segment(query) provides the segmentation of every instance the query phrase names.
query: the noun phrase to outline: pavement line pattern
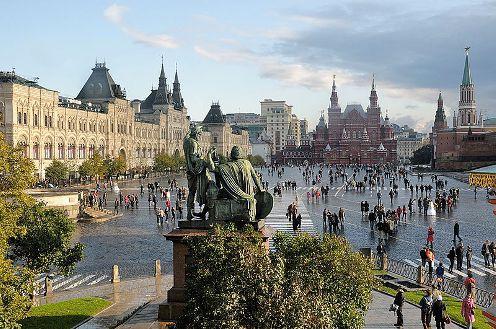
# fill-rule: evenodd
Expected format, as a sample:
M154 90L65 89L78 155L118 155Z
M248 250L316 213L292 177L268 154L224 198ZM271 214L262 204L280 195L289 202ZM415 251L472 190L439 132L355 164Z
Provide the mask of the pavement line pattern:
M298 234L293 231L292 222L286 216L287 208L292 202L296 202L299 214L302 216L301 225L301 230L313 234L317 234L313 222L307 209L298 197L298 193L283 193L282 197L274 196L274 207L270 215L266 220L266 225L269 225L277 231L285 232L293 235Z
M63 289L65 290L74 288L91 279L97 275L90 275L78 281Z
M109 277L106 275L102 275L102 276L96 279L89 283L87 284L90 285L94 285L98 283L107 278Z
M83 275L79 274L78 274L66 280L61 282L54 286L53 285L53 290L54 290L58 289L67 284L77 279Z

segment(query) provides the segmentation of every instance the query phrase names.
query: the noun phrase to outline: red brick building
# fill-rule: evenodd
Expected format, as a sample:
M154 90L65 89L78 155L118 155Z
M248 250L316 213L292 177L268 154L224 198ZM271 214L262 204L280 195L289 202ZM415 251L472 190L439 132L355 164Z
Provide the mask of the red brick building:
M378 104L378 98L373 78L369 101L369 105L365 112L360 104L353 104L347 105L343 113L340 106L334 78L328 111L328 126L322 114L313 136L313 159L317 162L323 161L334 164L349 164L353 163L370 164L393 162L397 161L396 150L397 144L394 138L393 128L387 115L383 120L381 113L381 109Z
M440 94L438 101L438 107L431 137L431 141L434 147L433 162L433 168L441 170L465 170L477 167L480 167L496 163L496 127L484 127L482 116L477 117L475 98L475 87L471 75L468 48L466 48L465 62L460 90L458 114L454 114L453 124L453 128L448 128L443 107L443 101Z

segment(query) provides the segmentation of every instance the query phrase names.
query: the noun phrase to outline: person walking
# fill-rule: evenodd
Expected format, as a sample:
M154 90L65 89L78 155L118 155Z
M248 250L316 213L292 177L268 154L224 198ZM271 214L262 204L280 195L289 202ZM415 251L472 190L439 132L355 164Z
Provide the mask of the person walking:
M452 247L449 252L447 256L448 259L450 260L449 273L452 273L453 271L454 263L456 255L455 248L456 247Z
M434 317L436 324L436 328L439 329L445 329L446 315L446 306L442 300L442 295L439 294L436 301L432 303L432 314Z
M431 327L430 322L431 324L432 312L432 306L433 302L432 293L429 289L427 289L419 304L421 309L421 320L423 327L423 329L430 329Z
M453 230L453 242L456 247L457 241L457 237L459 240L459 242L462 242L462 240L459 234L460 227L458 222L455 222Z
M345 211L344 209L340 207L339 211L338 212L339 221L341 230L344 230L345 213Z
M397 306L396 312L397 318L396 324L393 325L397 327L402 327L404 322L403 317L403 311L402 309L405 301L403 293L403 289L400 288L397 293L393 302L393 304Z
M465 320L468 329L472 329L473 328L473 324L475 321L475 303L473 297L469 294L463 299L461 309L461 314Z
M327 231L327 210L328 209L324 208L322 216L323 224L323 233L326 233Z

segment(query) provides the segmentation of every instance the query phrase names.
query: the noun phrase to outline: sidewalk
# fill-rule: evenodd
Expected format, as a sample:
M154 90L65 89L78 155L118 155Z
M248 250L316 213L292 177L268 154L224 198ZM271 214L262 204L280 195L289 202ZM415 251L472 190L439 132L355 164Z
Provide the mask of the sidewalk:
M52 303L75 298L87 297L91 296L105 298L114 304L77 328L83 329L96 329L113 328L121 323L132 316L135 311L148 303L148 306L155 305L157 309L153 314L153 319L157 319L158 309L158 304L162 301L166 299L166 291L172 287L173 281L172 275L163 275L159 278L151 277L126 281L114 284L108 284L71 291L71 290L55 293L52 296L41 298L37 301L41 304ZM144 310L152 311L148 307L144 307L139 313ZM150 328L148 327L131 327L134 328Z
M396 322L396 315L392 312L389 311L390 306L393 302L394 298L388 295L373 290L373 299L365 318L365 329L374 329L397 328L393 326ZM404 319L403 329L407 329L409 328L414 329L422 328L420 317L420 309L410 304L405 302L403 309ZM463 328L455 324L449 324L450 328ZM435 327L435 322L433 319L430 326Z

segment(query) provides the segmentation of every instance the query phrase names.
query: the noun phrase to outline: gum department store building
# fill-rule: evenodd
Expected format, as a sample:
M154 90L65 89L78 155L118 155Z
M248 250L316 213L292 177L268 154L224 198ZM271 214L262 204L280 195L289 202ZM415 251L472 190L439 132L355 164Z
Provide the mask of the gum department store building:
M137 169L153 165L154 157L162 151L170 155L183 153L182 142L189 129L190 121L181 93L179 79L176 71L172 91L168 87L162 63L158 88L152 91L144 101L135 100L131 101L127 100L125 90L113 80L105 63L96 63L89 78L75 99L60 96L58 91L48 89L41 86L35 81L26 80L12 72L0 72L0 131L11 145L20 145L24 147L24 154L33 160L39 178L44 178L45 170L54 158L67 162L75 171L83 161L90 158L96 153L106 156L114 157L121 155L125 157L128 169ZM234 131L221 117L211 121L212 112L223 117L219 104L213 104L209 113L202 124L204 130L200 142L205 153L211 145L217 147L218 153L228 155L233 145L239 145L245 154L251 154L248 132L241 130Z

